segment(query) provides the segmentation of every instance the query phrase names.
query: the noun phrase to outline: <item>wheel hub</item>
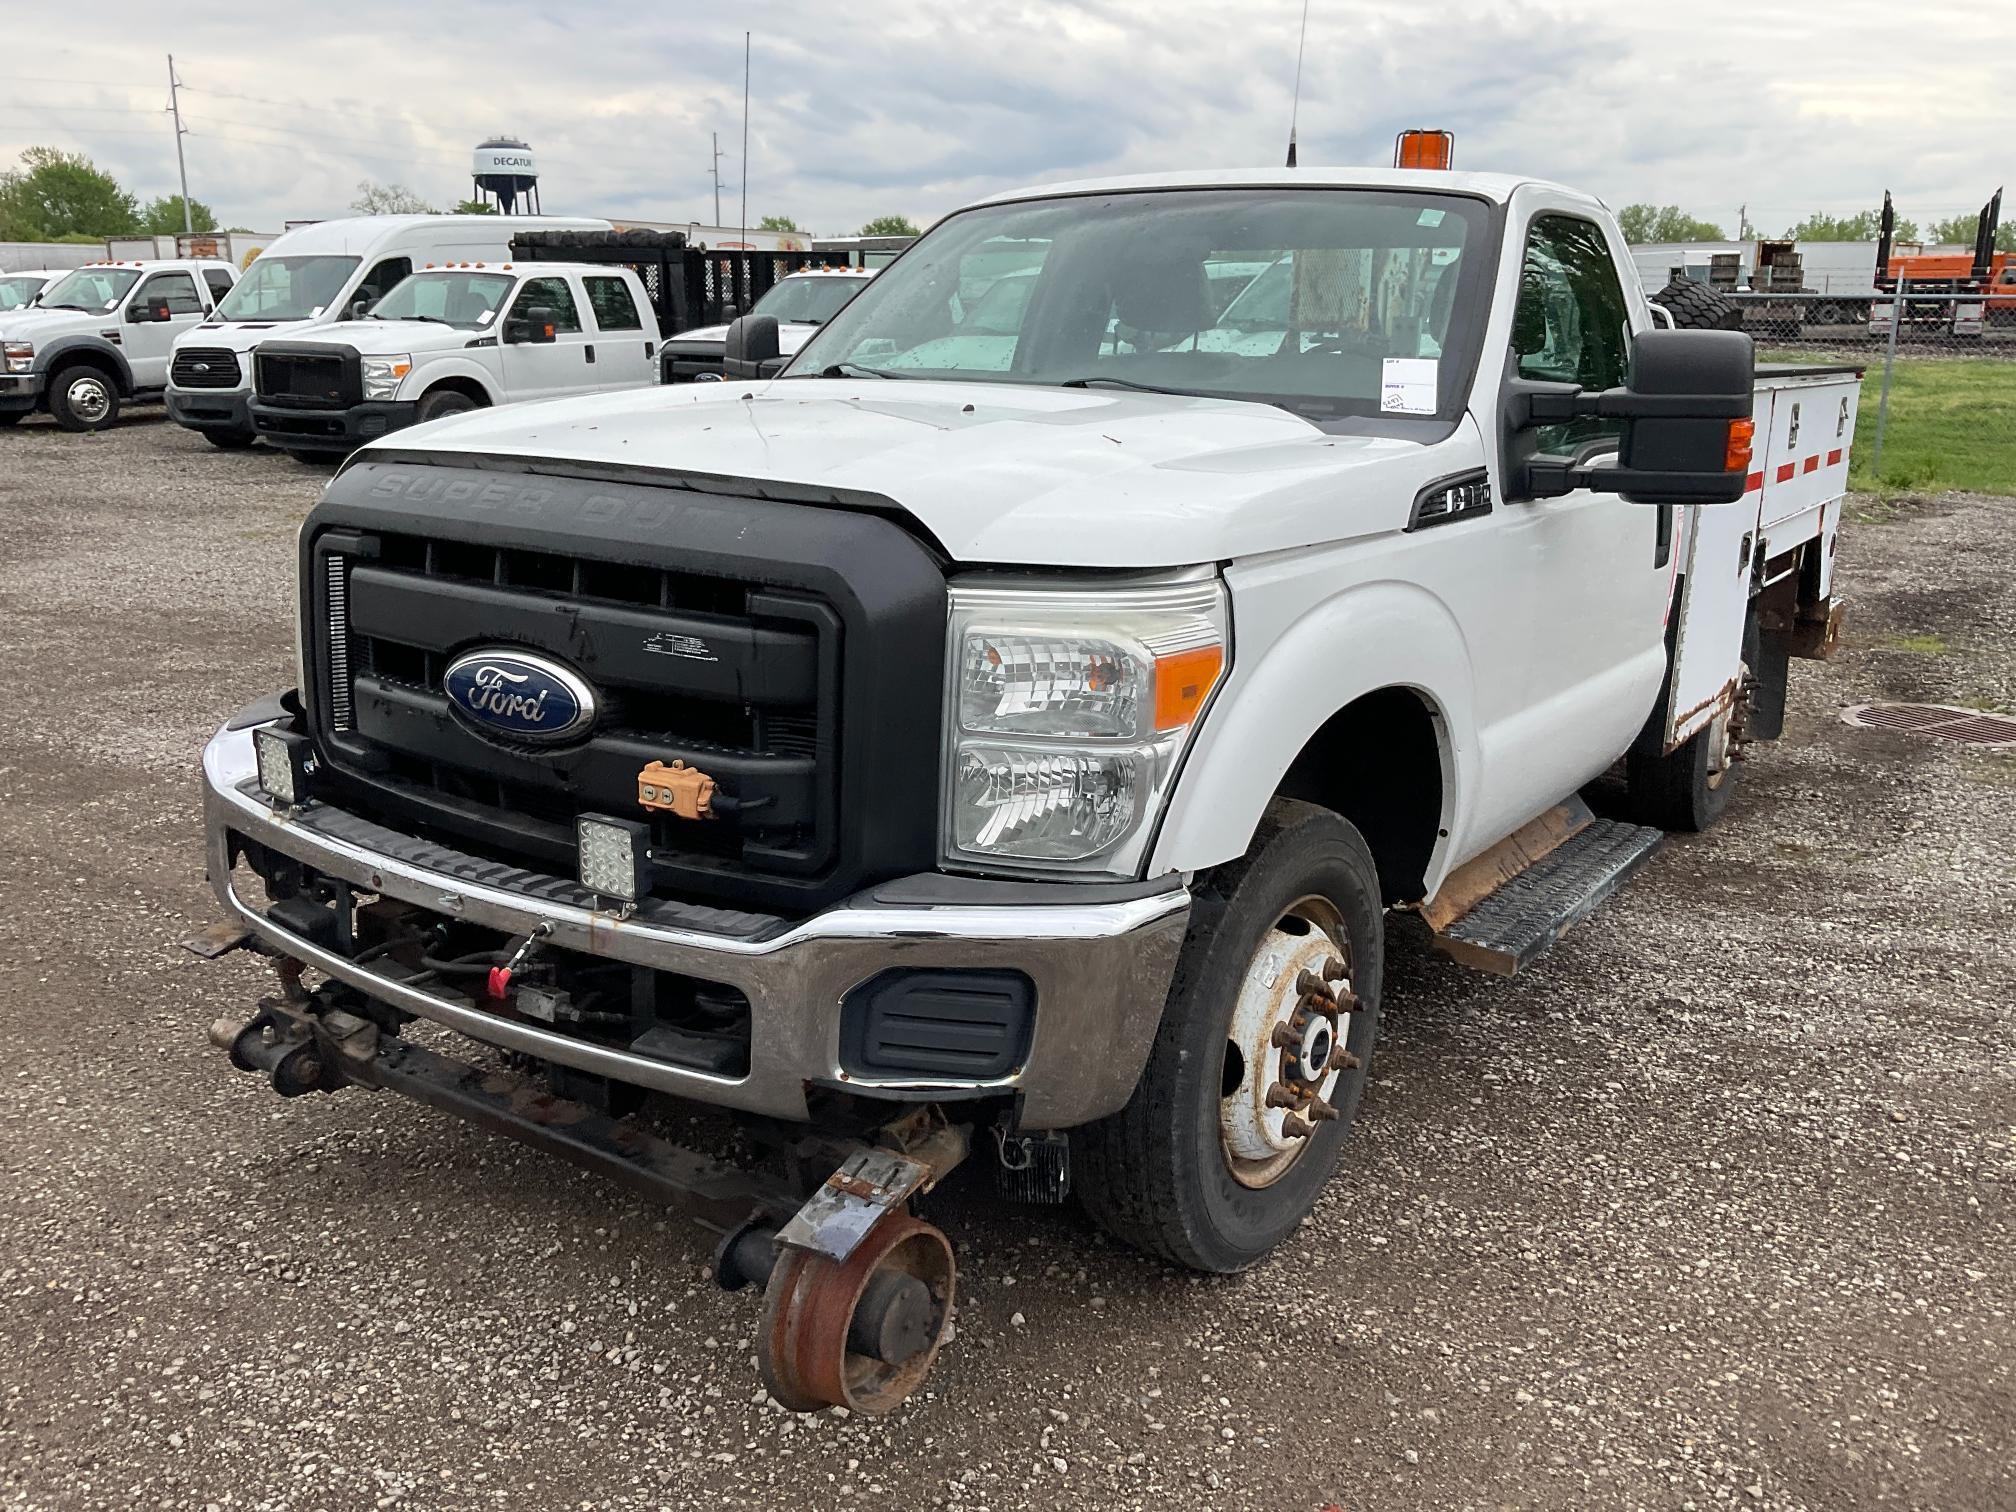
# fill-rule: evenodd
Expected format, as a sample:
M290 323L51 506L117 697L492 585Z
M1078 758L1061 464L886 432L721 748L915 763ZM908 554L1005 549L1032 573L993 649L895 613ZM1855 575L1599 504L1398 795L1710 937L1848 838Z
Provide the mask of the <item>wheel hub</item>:
M88 422L103 420L109 408L109 393L102 379L82 377L70 383L66 396L70 409L81 419Z
M1325 930L1306 925L1302 934L1277 927L1267 935L1246 973L1228 1032L1228 1056L1236 1054L1237 1081L1220 1100L1220 1122L1223 1145L1235 1177L1247 1185L1264 1186L1277 1179L1300 1154L1319 1125L1339 1115L1330 1100L1343 1073L1358 1063L1346 1047L1348 1015L1356 1004L1340 943Z

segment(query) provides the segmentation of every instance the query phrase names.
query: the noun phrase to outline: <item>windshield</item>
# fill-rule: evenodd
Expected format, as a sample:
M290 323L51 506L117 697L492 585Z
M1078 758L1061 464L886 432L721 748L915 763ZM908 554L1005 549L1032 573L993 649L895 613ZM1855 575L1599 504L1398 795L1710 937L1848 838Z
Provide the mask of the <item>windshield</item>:
M325 312L340 293L359 260L348 256L283 256L258 257L217 308L217 317L230 321L285 321L311 319Z
M1467 197L1380 189L1211 190L1112 193L985 207L952 216L882 274L809 342L788 370L790 377L867 370L891 376L1047 384L1110 384L1273 403L1316 418L1387 414L1454 416L1481 334L1490 248L1488 207Z
M751 313L772 316L781 321L820 325L831 319L868 280L845 276L807 276L787 278L775 285L758 300Z
M42 300L42 307L99 311L114 308L140 277L139 269L88 267L74 271L53 285Z
M42 287L44 280L41 275L0 276L0 310L13 310L26 305Z
M489 326L516 279L510 275L442 271L417 273L400 282L369 311L372 319L429 321L467 329L480 329Z

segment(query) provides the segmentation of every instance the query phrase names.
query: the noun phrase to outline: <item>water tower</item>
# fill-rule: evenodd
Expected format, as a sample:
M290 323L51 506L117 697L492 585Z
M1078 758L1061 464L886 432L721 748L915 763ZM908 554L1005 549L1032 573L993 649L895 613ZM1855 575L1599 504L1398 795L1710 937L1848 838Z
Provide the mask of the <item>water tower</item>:
M482 141L473 151L474 198L487 203L494 203L501 214L517 213L521 199L528 214L540 214L535 160L529 146L521 140L499 136Z

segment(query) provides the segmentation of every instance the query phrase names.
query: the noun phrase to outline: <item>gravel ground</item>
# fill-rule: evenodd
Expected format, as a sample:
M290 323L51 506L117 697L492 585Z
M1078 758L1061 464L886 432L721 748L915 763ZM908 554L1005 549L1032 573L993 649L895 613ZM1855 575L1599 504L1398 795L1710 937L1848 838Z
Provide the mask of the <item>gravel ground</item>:
M228 455L155 418L91 439L30 423L0 436L0 1051L0 1506L29 1508L826 1506L1362 1508L1547 1507L2006 1508L2016 1504L2016 1380L2011 920L2016 918L2016 759L1843 726L1840 706L1883 697L2016 704L2008 502L1958 497L1861 511L1842 546L1849 643L1831 664L1797 663L1787 739L1748 764L1731 816L1712 836L1671 842L1632 885L1516 983L1469 974L1403 939L1392 963L1386 1039L1344 1168L1312 1221L1266 1266L1234 1281L1180 1277L1104 1242L1074 1211L995 1208L977 1180L933 1199L965 1271L959 1331L927 1390L893 1419L793 1418L767 1407L749 1354L758 1306L706 1284L704 1234L597 1181L417 1106L360 1092L282 1103L204 1044L203 1027L263 988L256 961L196 962L174 941L215 914L202 883L194 773L199 745L222 715L291 676L290 549L323 474L262 450Z

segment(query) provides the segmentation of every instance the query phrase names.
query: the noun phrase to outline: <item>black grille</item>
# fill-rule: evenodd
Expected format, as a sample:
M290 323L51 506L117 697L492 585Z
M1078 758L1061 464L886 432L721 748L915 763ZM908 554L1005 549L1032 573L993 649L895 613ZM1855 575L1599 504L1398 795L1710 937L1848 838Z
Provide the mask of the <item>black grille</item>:
M572 876L577 815L598 812L649 822L659 895L808 907L880 877L929 867L935 829L938 660L942 654L943 579L915 543L884 521L812 507L566 480L507 481L460 468L399 468L383 463L354 468L330 490L332 502L356 474L455 481L452 503L475 520L404 519L407 528L310 532L310 612L321 631L315 709L327 760L355 805L400 826L512 862ZM585 740L559 748L532 749L473 729L452 712L442 682L456 657L487 646L533 650L568 664L595 688L599 716ZM648 763L686 761L718 783L717 816L695 822L640 807L637 776ZM590 519L561 550L550 532L512 529L512 497L548 497L562 484ZM840 577L843 537L862 534L862 572L904 579L907 595L884 627ZM610 513L629 494L650 501L666 539L661 550L625 537L633 522ZM765 543L794 518L805 526L802 543ZM746 556L700 548L701 538L748 546ZM766 516L765 532L739 526L742 514Z
M301 406L347 408L361 401L361 389L356 360L339 351L312 351L265 346L255 352L255 386L260 398L269 402Z
M663 383L691 383L706 375L720 376L724 371L725 342L690 342L668 341L662 349Z
M235 352L217 348L183 348L175 353L171 367L171 381L176 387L186 389L232 389L238 385L240 377L239 359Z

